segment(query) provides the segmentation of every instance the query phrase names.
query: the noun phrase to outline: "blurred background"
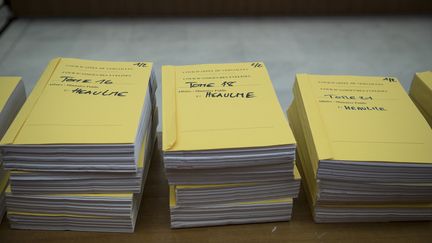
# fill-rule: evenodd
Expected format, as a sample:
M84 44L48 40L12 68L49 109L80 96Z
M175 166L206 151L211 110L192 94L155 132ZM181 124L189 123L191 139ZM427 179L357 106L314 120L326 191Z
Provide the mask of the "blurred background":
M28 94L51 58L61 56L100 60L137 61L154 61L160 85L160 68L162 64L180 65L184 64L264 61L272 79L283 109L287 108L292 98L291 88L296 73L395 76L408 89L415 72L432 70L432 1L427 0L217 0L17 0L0 1L0 75L22 75ZM162 99L158 89L158 103Z

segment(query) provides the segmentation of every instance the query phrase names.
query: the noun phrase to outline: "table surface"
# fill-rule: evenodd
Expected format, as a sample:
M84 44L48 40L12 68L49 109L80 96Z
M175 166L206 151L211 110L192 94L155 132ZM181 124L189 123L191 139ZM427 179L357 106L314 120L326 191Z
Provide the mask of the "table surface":
M403 222L381 223L352 223L330 224L316 224L313 220L303 190L301 190L299 198L294 201L293 216L291 222L275 222L258 224L236 225L172 230L170 226L170 220L168 202L168 185L164 175L163 165L161 161L160 144L160 138L158 145L154 152L151 165L136 226L135 233L101 233L87 232L51 231L10 230L6 216L0 226L0 243L11 242L63 242L106 242L162 242L289 242L375 242L431 242L432 234L432 222Z

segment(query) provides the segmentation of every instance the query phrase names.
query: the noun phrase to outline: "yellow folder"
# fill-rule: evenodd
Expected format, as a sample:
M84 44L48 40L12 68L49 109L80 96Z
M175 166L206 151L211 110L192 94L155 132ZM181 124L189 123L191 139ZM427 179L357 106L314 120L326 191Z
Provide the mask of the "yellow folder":
M295 101L293 104L297 106L300 121L306 123L312 132L306 132L306 143L315 145L308 151L316 169L318 160L393 162L432 163L432 132L427 123L408 96L396 78L388 77L342 76L297 74L294 90Z
M117 62L95 61L65 58L56 58L51 61L43 73L26 102L2 140L1 145L14 144L87 144L134 143L138 128L142 109L152 69L152 63L144 62Z
M410 89L410 95L412 99L426 119L432 128L432 71L427 71L425 72L416 73L412 82Z
M4 76L0 77L0 112L2 111L12 93L21 80L21 77L9 76Z
M218 64L211 64L180 66L162 66L163 124L163 151L171 151L205 150L275 146L280 145L295 144L294 138L281 108L264 64L260 62L248 63Z

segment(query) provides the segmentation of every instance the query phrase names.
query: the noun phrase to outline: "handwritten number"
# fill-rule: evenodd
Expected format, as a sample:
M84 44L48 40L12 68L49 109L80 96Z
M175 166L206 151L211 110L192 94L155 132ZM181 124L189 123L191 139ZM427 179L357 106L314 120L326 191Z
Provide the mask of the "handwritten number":
M142 62L138 62L134 64L132 64L138 67L147 67L147 64Z
M256 63L252 63L251 66L254 68L258 68L262 67L262 64L258 63L254 62Z
M395 78L387 77L386 76L383 80L390 82L396 82Z

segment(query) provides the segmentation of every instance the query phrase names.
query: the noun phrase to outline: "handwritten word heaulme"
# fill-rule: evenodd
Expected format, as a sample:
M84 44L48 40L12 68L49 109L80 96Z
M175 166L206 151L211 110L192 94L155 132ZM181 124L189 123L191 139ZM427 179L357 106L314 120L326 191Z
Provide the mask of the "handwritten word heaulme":
M88 90L80 88L74 88L76 89L72 90L72 93L77 94L91 95L98 96L111 96L124 97L126 96L128 92L126 91L112 91L107 89L107 90L102 91Z
M208 98L244 98L248 99L250 98L254 98L255 96L254 92L215 92L207 91L205 97Z

